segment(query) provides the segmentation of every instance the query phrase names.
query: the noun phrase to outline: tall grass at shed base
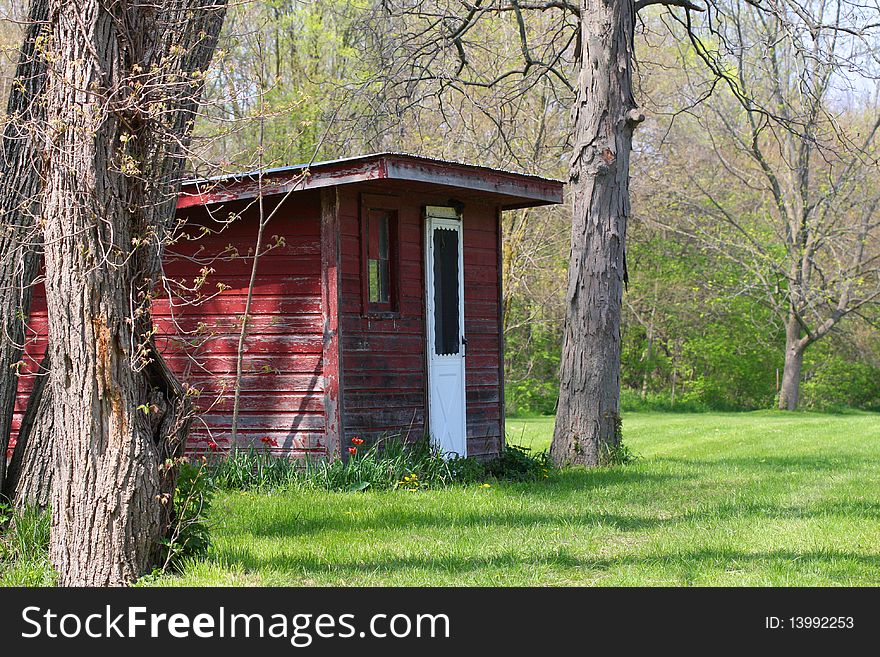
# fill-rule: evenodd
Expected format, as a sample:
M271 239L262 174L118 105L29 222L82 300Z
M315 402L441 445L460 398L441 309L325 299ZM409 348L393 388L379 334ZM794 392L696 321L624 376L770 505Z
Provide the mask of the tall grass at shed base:
M484 461L442 454L425 439L407 443L397 435L378 440L368 447L355 438L358 443L344 448L349 452L347 459L294 460L274 455L269 450L251 449L214 457L209 463L210 476L217 488L227 490L292 489L313 489L338 492L371 490L420 489L436 489L452 485L480 482L487 479L521 481L537 480L549 476L550 468L546 452L533 454L530 449L512 445L505 446L498 458Z

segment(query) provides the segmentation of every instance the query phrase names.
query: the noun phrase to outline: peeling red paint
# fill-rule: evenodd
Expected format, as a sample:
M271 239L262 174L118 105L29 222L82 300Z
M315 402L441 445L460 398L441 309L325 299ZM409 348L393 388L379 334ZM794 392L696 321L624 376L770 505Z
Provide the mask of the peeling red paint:
M340 380L342 372L339 342L339 294L338 290L339 278L339 233L337 199L337 190L332 188L321 190L322 315L323 325L323 370L325 383L324 394L324 408L326 420L326 448L328 456L332 458L340 458L344 457L341 445L343 404L340 395Z

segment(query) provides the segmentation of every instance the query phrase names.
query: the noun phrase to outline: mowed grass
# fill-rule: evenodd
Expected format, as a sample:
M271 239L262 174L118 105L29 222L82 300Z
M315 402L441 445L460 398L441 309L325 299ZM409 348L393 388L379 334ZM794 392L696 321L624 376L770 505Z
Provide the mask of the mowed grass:
M630 465L592 470L569 469L539 483L475 485L423 492L309 493L223 493L212 511L215 544L210 558L189 564L181 576L159 578L151 583L162 585L406 585L465 585L488 586L539 585L749 585L754 586L879 585L880 573L880 414L821 415L760 412L735 414L630 414L624 417L624 440L642 458ZM548 447L552 430L551 419L508 420L509 440L539 449Z

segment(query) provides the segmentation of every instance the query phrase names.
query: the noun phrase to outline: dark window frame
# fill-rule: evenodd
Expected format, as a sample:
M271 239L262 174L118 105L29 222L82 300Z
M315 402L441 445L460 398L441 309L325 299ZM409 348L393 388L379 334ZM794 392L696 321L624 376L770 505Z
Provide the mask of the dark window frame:
M398 198L373 195L362 195L360 206L360 267L362 312L364 316L383 317L400 317L400 203ZM384 213L387 217L388 261L388 302L374 302L370 300L370 286L369 229L371 216Z
M433 295L434 352L437 356L460 355L462 351L461 315L462 315L460 282L461 278L461 247L462 231L435 227L432 232L433 271L432 276L433 289L429 292ZM438 249L438 240L443 243L446 232L454 236L453 242L442 250Z

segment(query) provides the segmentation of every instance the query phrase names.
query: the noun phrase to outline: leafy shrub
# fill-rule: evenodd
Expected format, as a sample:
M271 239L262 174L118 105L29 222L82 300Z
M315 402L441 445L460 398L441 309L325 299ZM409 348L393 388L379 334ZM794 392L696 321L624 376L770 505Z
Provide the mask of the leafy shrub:
M640 458L637 454L630 449L626 444L621 441L617 445L603 444L599 457L599 461L602 466L620 466L627 465L634 462Z
M486 474L498 480L519 481L533 481L545 478L549 475L551 467L548 453L544 451L533 454L531 449L515 445L506 445L499 457L485 463Z
M173 500L173 518L169 533L161 542L162 570L177 569L185 558L204 556L210 547L210 529L207 519L207 514L217 487L210 475L206 460L191 460L187 456L166 464L167 468L176 465L178 469L175 493Z
M480 482L484 480L487 475L486 463L474 458L465 458L456 456L447 460L447 465L451 473L453 482L464 484Z
M505 402L508 415L520 417L551 415L555 414L559 385L555 377L545 380L530 377L519 381L509 380L505 386Z
M659 393L655 392L649 393L643 399L639 390L623 388L620 394L620 411L625 412L678 412L683 413L706 412L710 410L709 406L696 395L679 396L673 405L670 393Z
M801 396L802 408L827 411L846 407L876 410L880 409L880 369L875 367L836 355L824 353L822 349L816 348L814 354L808 354L810 360L804 364L807 376L801 387Z
M369 489L390 490L402 487L412 489L417 481L419 488L433 488L446 486L454 482L454 474L440 452L432 446L426 437L408 444L398 436L391 435L376 441L367 448L357 436L351 440L356 443L349 447L349 458L344 462L338 459L331 461L325 460L307 464L305 475L307 482L325 490L342 491L357 491Z

